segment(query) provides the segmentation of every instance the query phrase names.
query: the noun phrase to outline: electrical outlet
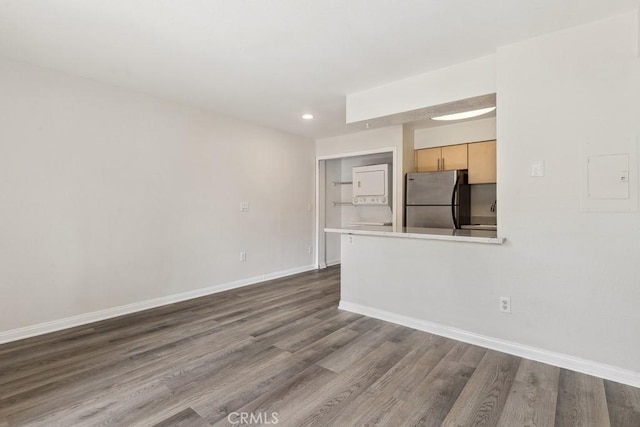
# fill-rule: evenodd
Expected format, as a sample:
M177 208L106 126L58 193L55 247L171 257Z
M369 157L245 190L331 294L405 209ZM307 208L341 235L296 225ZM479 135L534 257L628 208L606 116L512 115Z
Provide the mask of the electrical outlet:
M308 254L312 254L313 250L312 251L312 246L308 246L308 251L307 249Z
M499 311L505 313L511 313L511 299L508 297L500 297L499 300Z
M241 251L240 254L240 261L242 262L246 262L247 260L247 255L245 251Z
M353 236L349 235L348 238L348 240L349 244L353 244Z

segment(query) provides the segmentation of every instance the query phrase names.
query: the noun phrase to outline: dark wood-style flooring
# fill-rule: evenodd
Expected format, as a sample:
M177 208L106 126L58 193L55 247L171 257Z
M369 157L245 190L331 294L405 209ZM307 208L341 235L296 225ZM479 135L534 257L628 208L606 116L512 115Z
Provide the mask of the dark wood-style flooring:
M338 310L339 292L339 268L333 268L290 277L0 346L0 426L26 425L61 426L121 425L202 426L248 425L250 421L283 426L368 426L581 426L640 426L640 390L627 386Z

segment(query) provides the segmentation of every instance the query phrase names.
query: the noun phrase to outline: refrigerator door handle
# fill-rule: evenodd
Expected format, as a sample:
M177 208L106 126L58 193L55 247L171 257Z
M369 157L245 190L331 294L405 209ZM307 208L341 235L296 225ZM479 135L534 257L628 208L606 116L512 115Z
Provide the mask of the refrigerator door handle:
M457 220L456 215L456 193L458 190L459 185L460 175L458 175L456 180L452 194L451 206L451 210L453 223L455 229L459 229L460 227Z

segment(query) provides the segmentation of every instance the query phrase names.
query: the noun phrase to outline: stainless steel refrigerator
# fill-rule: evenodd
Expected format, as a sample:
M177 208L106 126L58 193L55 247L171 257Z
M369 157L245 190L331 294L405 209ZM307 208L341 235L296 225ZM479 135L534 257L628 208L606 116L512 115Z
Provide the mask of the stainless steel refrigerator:
M470 223L470 189L468 184L467 171L463 170L456 170L452 171L411 173L406 176L406 202L405 211L406 219L405 223L407 227L448 228L459 228Z

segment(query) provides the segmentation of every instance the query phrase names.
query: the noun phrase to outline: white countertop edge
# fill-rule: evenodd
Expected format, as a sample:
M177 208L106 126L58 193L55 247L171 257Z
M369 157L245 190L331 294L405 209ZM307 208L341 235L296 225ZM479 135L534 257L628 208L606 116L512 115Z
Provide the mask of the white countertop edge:
M385 231L364 230L350 229L324 228L325 232L341 234L365 235L376 236L430 240L455 241L475 243L496 244L502 244L506 242L506 238L502 237L496 237L458 236L444 235L434 234Z

